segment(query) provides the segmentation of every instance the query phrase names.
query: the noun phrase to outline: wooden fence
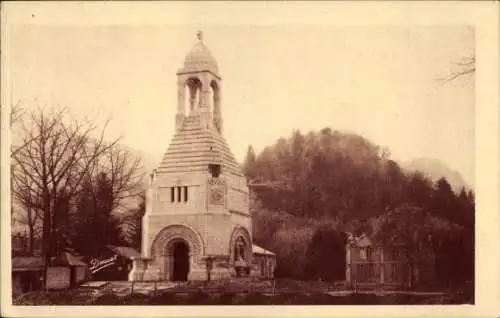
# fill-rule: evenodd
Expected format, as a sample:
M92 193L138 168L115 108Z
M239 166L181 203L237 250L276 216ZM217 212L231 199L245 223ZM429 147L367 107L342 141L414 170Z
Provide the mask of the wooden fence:
M374 261L370 262L360 262L351 264L351 283L355 285L370 285L374 284L379 285L389 285L400 286L407 285L409 281L409 264L405 262L393 261L379 262Z
M188 282L156 281L114 282L110 282L110 287L105 289L115 292L119 291L124 294L145 293L149 294L166 293L194 293L198 292L211 293L250 293L255 292L273 295L287 293L322 293L342 290L346 290L345 282L339 282L333 283L309 281L297 281L285 279L277 279L273 280L258 280L236 281Z

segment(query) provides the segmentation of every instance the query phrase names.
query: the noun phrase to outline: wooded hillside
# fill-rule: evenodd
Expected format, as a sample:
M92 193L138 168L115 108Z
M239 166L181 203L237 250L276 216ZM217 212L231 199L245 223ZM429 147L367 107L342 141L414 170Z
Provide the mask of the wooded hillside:
M409 258L426 247L440 256L436 269L444 280L461 280L472 277L474 260L474 192L464 188L456 195L444 177L434 184L422 174L416 171L409 173L401 169L397 163L391 159L388 151L358 135L344 133L326 128L320 131L304 134L295 130L289 138L282 138L257 155L250 145L244 164L244 169L251 185L252 193L251 204L255 242L276 252L278 256L278 273L287 276L311 276L305 268L312 268L307 257L309 250L318 248L311 245L313 235L319 229L329 228L333 231L371 234L378 242L388 244L397 241L407 244ZM459 271L452 271L462 276L452 278L446 268L450 264L465 267Z

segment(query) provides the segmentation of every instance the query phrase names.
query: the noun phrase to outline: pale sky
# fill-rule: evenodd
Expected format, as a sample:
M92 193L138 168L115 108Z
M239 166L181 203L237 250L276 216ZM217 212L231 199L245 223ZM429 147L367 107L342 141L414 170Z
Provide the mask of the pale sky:
M124 144L143 153L148 162L159 162L172 137L177 99L176 72L182 65L185 55L196 42L196 30L203 29L205 42L217 60L222 78L222 109L225 137L237 158L242 161L250 143L259 151L282 136L288 137L294 129L300 129L303 133L328 127L360 134L378 145L388 147L394 159L404 161L424 156L439 159L461 174L469 184L474 185L474 78L443 85L438 80L456 67L453 63L474 53L474 28L459 26L414 27L392 26L252 26L232 25L187 27L183 26L45 26L35 25L12 27L9 49L12 84L11 99L25 101L23 105L64 105L80 116L112 116L109 137L124 136Z

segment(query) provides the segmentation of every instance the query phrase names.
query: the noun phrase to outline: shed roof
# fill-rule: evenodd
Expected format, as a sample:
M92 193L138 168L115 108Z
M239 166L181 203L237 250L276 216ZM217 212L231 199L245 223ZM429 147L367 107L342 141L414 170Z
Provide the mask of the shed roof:
M252 247L252 252L253 254L266 255L275 256L275 253L274 253L263 248L257 245L253 244Z
M24 256L20 257L13 257L12 260L12 270L15 271L43 270L44 266L44 260L42 257L36 256Z
M87 266L87 265L72 254L68 252L64 252L59 255L59 256L55 258L54 263L55 264L59 265L72 266Z
M347 233L348 235L348 242L349 242L351 246L364 247L370 247L375 245L370 237L364 233L363 233L359 236L355 236L351 233Z
M139 257L142 255L138 251L130 247L108 245L107 247L113 251L115 253L119 255L130 259L135 257Z

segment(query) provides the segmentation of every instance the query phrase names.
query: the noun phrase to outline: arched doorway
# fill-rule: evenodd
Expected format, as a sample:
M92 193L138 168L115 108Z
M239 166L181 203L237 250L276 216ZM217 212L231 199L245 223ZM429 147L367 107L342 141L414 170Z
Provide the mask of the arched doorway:
M187 281L189 270L189 248L185 241L179 241L174 244L172 248L173 267L172 268L172 281Z
M155 237L151 245L150 255L153 261L151 266L155 267L159 270L160 280L174 280L174 262L176 262L175 271L177 273L175 279L184 278L177 275L186 277L191 280L191 274L200 270L201 258L204 254L204 245L203 241L197 232L191 228L180 224L173 224L162 229ZM180 275L181 271L185 274ZM179 246L180 243L185 246Z

